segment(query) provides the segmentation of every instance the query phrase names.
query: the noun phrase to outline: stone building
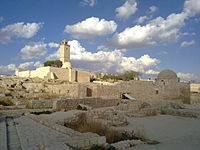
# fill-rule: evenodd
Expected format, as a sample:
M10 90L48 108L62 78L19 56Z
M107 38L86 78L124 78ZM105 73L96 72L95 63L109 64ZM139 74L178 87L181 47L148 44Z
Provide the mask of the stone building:
M33 78L38 77L44 79L56 79L63 80L71 82L77 82L81 83L90 82L90 73L86 71L79 70L72 68L72 66L70 60L70 46L66 40L63 40L60 45L60 61L62 61L62 68L52 67L48 66L44 67L40 67L35 70L24 70L20 68L16 69L16 73L15 71L16 76L20 77Z
M165 70L161 72L158 75L157 79L153 81L143 81L139 80L123 81L113 84L109 85L104 85L96 83L91 83L73 84L53 85L47 86L47 91L53 93L51 94L56 94L63 95L67 97L80 98L89 98L87 97L96 98L111 99L115 99L126 98L122 96L124 95L128 95L134 99L146 101L158 101L162 100L173 101L177 102L190 103L190 84L188 83L180 82L179 78L177 77L176 73L170 70Z

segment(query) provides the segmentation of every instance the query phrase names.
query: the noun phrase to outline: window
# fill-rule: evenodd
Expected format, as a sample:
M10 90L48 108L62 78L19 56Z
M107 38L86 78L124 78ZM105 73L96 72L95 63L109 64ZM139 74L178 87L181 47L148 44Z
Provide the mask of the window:
M86 96L88 97L92 97L92 89L88 88L86 90Z
M156 94L158 94L158 90L156 90Z

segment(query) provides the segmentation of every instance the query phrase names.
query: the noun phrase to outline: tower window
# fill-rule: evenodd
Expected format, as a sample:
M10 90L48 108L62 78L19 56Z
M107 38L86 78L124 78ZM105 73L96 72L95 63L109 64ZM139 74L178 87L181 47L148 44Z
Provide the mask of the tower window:
M156 94L158 94L158 90L156 90Z

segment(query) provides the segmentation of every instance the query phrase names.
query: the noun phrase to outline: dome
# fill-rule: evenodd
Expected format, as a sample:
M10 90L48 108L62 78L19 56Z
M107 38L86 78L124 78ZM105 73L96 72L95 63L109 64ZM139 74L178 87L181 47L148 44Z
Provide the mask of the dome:
M174 71L166 69L167 70L164 70L159 73L157 78L160 79L177 79L177 75Z

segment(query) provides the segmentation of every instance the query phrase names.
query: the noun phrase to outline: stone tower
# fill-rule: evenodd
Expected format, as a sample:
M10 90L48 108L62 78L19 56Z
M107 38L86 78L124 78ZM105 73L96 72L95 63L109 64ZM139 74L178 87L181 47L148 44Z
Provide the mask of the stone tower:
M60 51L59 49L60 53L60 61L62 61L62 68L66 68L71 69L72 67L71 63L70 62L70 44L69 46L67 40L63 40L60 45Z

